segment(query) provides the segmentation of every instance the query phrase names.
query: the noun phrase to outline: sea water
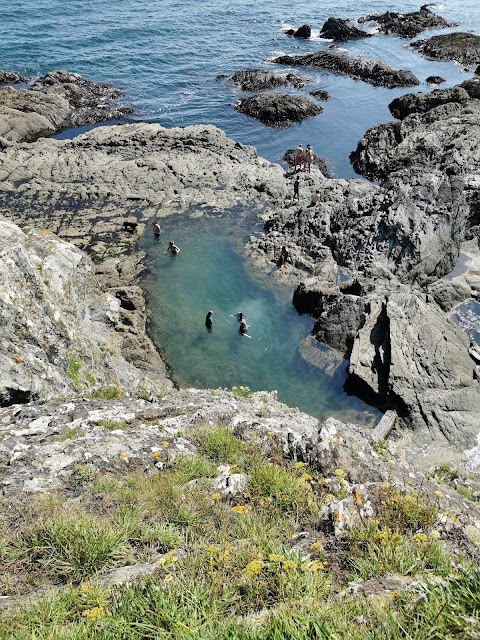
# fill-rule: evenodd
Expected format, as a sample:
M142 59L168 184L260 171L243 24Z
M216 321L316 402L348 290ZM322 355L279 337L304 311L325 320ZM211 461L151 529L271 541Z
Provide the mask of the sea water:
M229 137L256 147L259 155L278 163L287 149L310 143L318 155L325 157L333 176L347 178L355 175L347 158L368 127L391 120L388 102L411 89L382 89L319 69L295 68L289 70L302 75L308 83L303 93L322 88L332 94L321 115L291 127L272 129L235 111L233 105L244 94L216 76L250 68L285 71L286 67L270 64L273 58L284 53L300 54L326 48L330 44L318 37L319 30L329 16L355 19L361 16L388 10L404 12L419 9L420 0L385 0L312 2L308 0L134 0L24 0L0 3L0 68L36 76L53 69L66 69L123 89L125 102L136 110L126 121L149 120L170 127L210 122L224 130ZM357 416L366 406L342 392L346 363L326 366L324 357L305 359L305 342L314 321L298 317L291 305L292 289L273 288L243 262L242 245L245 236L259 228L253 211L234 221L233 216L199 220L172 218L164 223L163 245L172 235L183 251L173 260L148 236L143 240L152 262L147 282L154 334L177 381L183 385L220 386L248 385L253 389L277 389L282 400L319 416L341 412ZM376 33L374 37L342 44L342 49L360 57L383 60L395 67L414 71L421 83L417 90L432 90L424 82L429 75L440 75L447 80L441 87L453 86L474 75L455 62L430 62L408 47L408 40ZM448 0L431 8L459 27L422 33L420 38L455 30L480 32L480 3L476 0ZM251 323L251 339L241 338L231 314L242 309ZM286 36L283 30L306 23L313 27L313 38L303 41ZM214 310L214 328L209 334L203 324L204 316L210 307Z

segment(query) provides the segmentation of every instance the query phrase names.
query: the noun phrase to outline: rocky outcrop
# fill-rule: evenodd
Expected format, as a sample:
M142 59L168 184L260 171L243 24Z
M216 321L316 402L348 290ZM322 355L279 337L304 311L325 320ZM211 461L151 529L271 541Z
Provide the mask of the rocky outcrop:
M480 36L471 33L461 32L447 34L434 36L427 40L419 40L412 43L411 46L427 58L431 60L453 60L465 65L478 65L480 61Z
M433 75L435 76L430 76L426 78L426 83L433 85L436 85L444 83L446 81L443 77Z
M284 75L261 70L250 69L235 72L230 78L232 83L240 87L242 91L248 91L252 92L273 89L277 87L290 85L297 89L303 88L305 84L302 78L294 74L288 74Z
M320 30L320 34L322 38L329 39L335 41L342 41L355 40L369 37L372 35L352 25L346 20L334 17L329 17Z
M407 38L412 38L418 35L425 30L430 29L438 29L456 25L447 22L444 18L435 14L428 9L428 5L424 5L417 11L404 14L392 12L389 11L382 14L375 14L366 16L359 19L360 23L371 21L376 22L381 32L388 34L393 34Z
M285 126L297 122L301 122L307 118L316 116L322 112L322 108L318 104L303 96L298 96L276 92L261 94L252 97L239 100L235 105L236 110L248 116L256 119L268 126L274 127Z
M11 84L17 84L25 82L29 79L17 73L0 70L0 85Z
M309 93L318 100L323 101L327 101L330 99L330 95L327 91L323 90L316 90L309 92Z
M317 167L320 171L324 177L330 177L326 161L324 158L319 157L315 155L311 166ZM283 156L283 161L287 163L290 169L293 169L295 165L295 149L288 149Z
M411 71L397 70L380 61L374 60L364 60L341 53L330 51L322 51L314 53L293 56L285 55L274 59L273 63L295 66L320 67L338 73L349 76L355 79L364 81L375 86L382 86L390 88L414 86L418 85L419 81Z
M295 30L296 29L289 29L283 32L287 35L290 35L297 38L307 39L311 37L311 28L309 25L305 24Z
M35 82L30 88L18 89L7 87L0 89L0 136L16 142L31 141L64 129L78 127L88 124L121 118L125 113L131 113L131 109L121 106L115 107L110 104L111 100L118 98L122 94L119 90L104 84L89 81L78 74L61 71L52 71Z
M457 86L449 89L437 90L427 93L420 92L415 94L407 94L392 101L389 105L389 109L394 117L402 120L412 113L425 113L435 107L449 103L466 104L471 98L465 89Z
M145 334L145 306L141 292L137 287L103 291L95 278L93 265L87 256L71 245L45 231L24 231L4 219L0 219L0 323L3 337L0 347L0 404L4 406L38 399L43 400L75 391L93 392L100 387L109 386L131 388L143 384L145 379L158 379L168 387L172 385L166 378L164 365ZM133 365L131 355L134 351L128 344L135 339L143 341L141 358L138 354ZM149 347L156 357L149 357ZM126 299L135 302L127 305Z

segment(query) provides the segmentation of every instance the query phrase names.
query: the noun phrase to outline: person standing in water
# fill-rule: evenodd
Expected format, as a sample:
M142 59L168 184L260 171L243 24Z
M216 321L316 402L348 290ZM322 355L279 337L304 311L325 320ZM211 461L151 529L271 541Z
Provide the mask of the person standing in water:
M237 312L235 315L239 324L244 319L243 312ZM234 317L232 313L230 316L230 317Z
M152 226L153 233L155 237L155 238L159 238L161 229L160 230L160 225L155 221Z
M206 316L205 323L205 327L206 325L207 329L211 329L213 324L213 311L211 310L209 310Z
M178 254L180 252L180 248L176 245L175 245L173 241L170 241L168 246L164 253L165 254L169 251L174 255Z

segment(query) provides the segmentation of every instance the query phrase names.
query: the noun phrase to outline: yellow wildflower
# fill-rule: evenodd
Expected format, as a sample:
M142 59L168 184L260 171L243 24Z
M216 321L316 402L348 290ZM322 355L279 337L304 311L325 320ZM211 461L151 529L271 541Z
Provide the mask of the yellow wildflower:
M308 568L309 571L314 572L323 570L325 567L325 563L316 560L309 563Z
M91 608L93 609L88 609L83 611L82 615L92 621L95 621L104 616L104 611L103 607L98 606L96 607Z
M92 589L91 585L89 583L85 583L81 585L79 591L83 594L89 593Z
M238 514L243 514L245 511L245 505L239 505L232 507L232 511Z
M321 540L317 540L317 541L311 544L310 547L310 551L315 552L322 551L323 549L323 544Z
M158 566L163 566L174 563L178 561L178 558L175 551L171 551L158 560L157 563Z
M153 454L154 456L157 460L161 458L161 452L157 450Z
M436 530L432 530L430 534L431 538L435 540L437 540L441 538L441 533Z
M302 462L297 462L293 464L293 468L297 470L302 469L306 466L306 463Z
M360 494L357 488L354 488L352 491L352 495L355 503L357 506L361 506L362 502L362 499Z
M164 578L163 580L164 584L168 584L172 582L173 581L173 577L172 574L167 574Z
M436 492L435 490L435 495L439 498L443 497L443 492L442 492L438 490Z
M124 461L128 463L129 459L129 458L128 454L120 454L119 457L119 459Z
M211 495L212 500L217 501L221 499L221 494L219 493L215 493Z
M164 447L168 447L170 443L168 442L170 441L165 441L167 440L163 441L162 440L161 445Z
M416 533L413 537L414 540L419 543L424 543L428 541L428 538L426 534L422 533Z
M294 569L297 567L297 563L294 561L290 560L286 560L282 562L282 569L289 571Z
M254 560L247 564L247 565L244 570L247 574L254 575L259 575L264 565L263 561L259 560Z
M335 469L334 474L337 478L344 479L346 476L346 474L344 470L342 469Z
M332 494L326 494L323 499L323 504L327 505L328 504L335 500L335 496Z
M272 562L280 562L285 561L285 557L283 555L279 554L270 554L269 556L269 560Z

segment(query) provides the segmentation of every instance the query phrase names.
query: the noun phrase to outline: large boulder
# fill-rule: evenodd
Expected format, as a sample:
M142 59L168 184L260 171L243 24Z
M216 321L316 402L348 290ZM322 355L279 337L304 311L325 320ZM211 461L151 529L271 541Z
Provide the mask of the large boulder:
M431 109L440 105L452 102L463 104L467 103L472 98L464 88L459 86L441 90L436 90L429 93L420 92L415 94L407 94L395 99L388 105L390 111L394 117L402 120L408 115L412 113L425 113Z
M454 23L449 23L443 18L435 14L428 9L428 5L424 5L417 11L404 14L389 11L382 14L375 14L366 16L359 19L360 23L372 21L376 22L381 32L388 34L393 34L407 38L411 38L416 36L426 29L436 29L454 26Z
M26 82L27 78L21 75L14 72L9 72L0 70L0 85L11 84L16 84Z
M378 60L365 60L334 51L321 51L302 55L284 55L274 59L273 63L296 66L319 67L357 79L362 80L375 86L384 86L389 88L415 86L420 83L412 71L397 70Z
M286 33L284 34L293 36L297 38L307 39L311 37L311 28L308 24L304 24L297 29L289 29L284 32Z
M478 65L480 62L480 36L466 32L456 32L447 34L433 36L429 39L425 40L420 40L413 42L411 46L427 58L431 60L453 60L464 65Z
M239 100L235 105L236 110L260 121L268 126L275 127L283 126L302 121L307 118L316 116L322 112L322 108L316 103L306 97L276 92L254 95L252 97Z
M372 35L352 25L346 20L334 17L329 17L320 30L321 37L335 41L344 41L360 39L371 36Z

